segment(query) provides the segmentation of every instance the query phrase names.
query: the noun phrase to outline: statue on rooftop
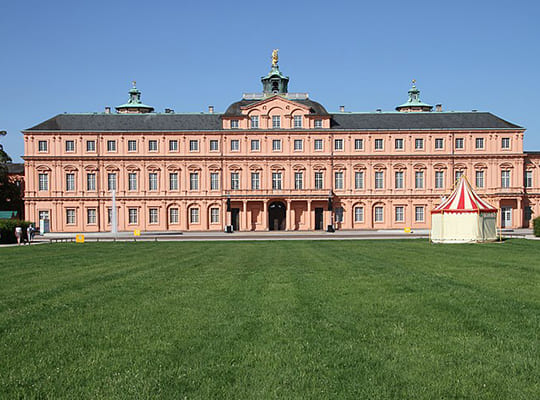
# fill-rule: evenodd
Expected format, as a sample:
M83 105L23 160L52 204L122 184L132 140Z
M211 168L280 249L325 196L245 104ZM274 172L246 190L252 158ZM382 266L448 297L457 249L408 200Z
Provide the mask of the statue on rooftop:
M278 60L278 50L280 49L274 49L272 52L272 66L277 66Z

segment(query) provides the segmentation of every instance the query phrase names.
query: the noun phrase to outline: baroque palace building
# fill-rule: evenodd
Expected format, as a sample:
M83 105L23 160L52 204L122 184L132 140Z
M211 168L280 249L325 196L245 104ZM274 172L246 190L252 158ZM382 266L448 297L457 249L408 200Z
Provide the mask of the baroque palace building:
M80 232L111 231L113 190L116 198L118 230L173 231L224 230L229 224L239 231L262 230L377 229L430 228L430 212L452 189L456 179L464 173L481 196L500 209L500 225L505 228L528 227L532 216L540 214L540 153L523 153L523 137L525 129L487 112L446 112L422 102L414 82L407 101L393 112L347 112L342 106L339 112L328 112L321 104L310 99L307 93L288 93L288 78L280 72L274 51L270 73L262 78L263 93L246 94L221 114L209 107L208 112L195 114L176 113L169 109L157 114L152 107L141 103L141 93L133 84L127 103L117 107L115 114L107 107L104 113L60 114L23 132L25 143L25 218L34 221L49 219L51 231Z

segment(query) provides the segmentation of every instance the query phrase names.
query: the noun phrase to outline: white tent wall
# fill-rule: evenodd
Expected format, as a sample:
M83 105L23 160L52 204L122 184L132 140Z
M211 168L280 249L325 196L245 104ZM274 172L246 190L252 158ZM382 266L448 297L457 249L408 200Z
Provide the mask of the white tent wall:
M496 240L496 213L437 213L432 215L432 220L431 241L437 243L463 243L485 241Z

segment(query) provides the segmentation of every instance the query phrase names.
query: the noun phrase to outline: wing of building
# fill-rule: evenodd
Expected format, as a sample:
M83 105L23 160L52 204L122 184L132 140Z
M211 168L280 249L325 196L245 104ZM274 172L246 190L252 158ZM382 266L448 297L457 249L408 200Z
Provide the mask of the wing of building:
M26 218L35 221L48 218L52 231L111 231L112 193L115 191L119 230L172 231L224 230L229 224L239 231L345 229L429 228L429 213L453 188L455 180L465 173L479 195L501 210L501 226L516 228L530 225L531 213L539 213L539 153L523 153L524 128L486 112L445 112L421 101L414 82L406 102L391 112L358 113L345 111L329 112L306 93L288 93L288 80L274 62L268 75L262 78L263 92L244 95L220 114L209 108L207 113L185 114L169 111L158 113L150 106L141 103L141 93L133 84L127 103L116 108L116 113L60 114L25 131L25 185Z

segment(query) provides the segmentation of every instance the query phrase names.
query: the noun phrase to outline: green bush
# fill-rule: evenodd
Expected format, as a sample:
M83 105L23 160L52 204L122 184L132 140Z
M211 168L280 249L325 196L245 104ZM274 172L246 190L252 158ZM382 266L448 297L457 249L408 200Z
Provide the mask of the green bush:
M25 221L14 219L8 219L6 220L0 220L0 243L16 243L17 241L15 235L15 228L19 225L22 229L23 233L22 240L27 241L27 227L33 223L29 221ZM33 227L36 227L35 223Z
M538 217L533 220L533 228L534 234L536 237L540 237L540 217Z

